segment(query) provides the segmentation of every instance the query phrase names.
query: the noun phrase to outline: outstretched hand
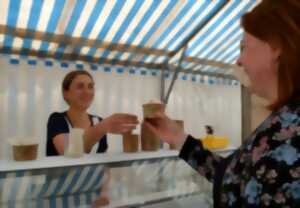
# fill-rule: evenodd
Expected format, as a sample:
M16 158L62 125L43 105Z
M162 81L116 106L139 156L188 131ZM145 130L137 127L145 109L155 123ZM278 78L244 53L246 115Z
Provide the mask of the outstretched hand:
M121 113L117 113L108 117L101 121L101 125L103 129L106 133L117 134L123 134L127 132L129 132L136 128L137 124L139 124L137 116L130 114Z
M184 132L182 128L174 121L172 120L163 113L156 113L150 118L146 118L144 122L145 126L148 128L155 134L165 142L169 143L170 144L174 144L179 148L181 147L185 140L187 136Z

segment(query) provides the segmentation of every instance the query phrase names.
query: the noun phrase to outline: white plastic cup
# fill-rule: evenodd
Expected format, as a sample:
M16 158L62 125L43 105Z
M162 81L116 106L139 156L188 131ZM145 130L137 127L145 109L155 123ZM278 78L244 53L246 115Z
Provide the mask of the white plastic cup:
M65 142L64 155L68 157L74 157L74 158L83 156L84 152L84 145L83 138L84 130L80 128L72 128L67 136L66 135Z

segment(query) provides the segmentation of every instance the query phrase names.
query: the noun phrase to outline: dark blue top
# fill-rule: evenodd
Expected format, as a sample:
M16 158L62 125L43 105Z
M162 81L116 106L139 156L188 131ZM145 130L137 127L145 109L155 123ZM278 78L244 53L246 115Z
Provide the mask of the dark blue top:
M69 130L68 121L71 126L73 126L69 118L68 120L67 113L65 112L55 112L50 115L50 116L48 120L47 129L47 136L46 155L49 156L58 156L59 154L56 149L53 142L53 139L56 135L64 133L69 133ZM108 148L106 135L104 135L100 140L98 143L97 153L101 153L106 152L107 148ZM92 125L94 125L93 118L97 118L100 122L102 119L100 117L88 114Z

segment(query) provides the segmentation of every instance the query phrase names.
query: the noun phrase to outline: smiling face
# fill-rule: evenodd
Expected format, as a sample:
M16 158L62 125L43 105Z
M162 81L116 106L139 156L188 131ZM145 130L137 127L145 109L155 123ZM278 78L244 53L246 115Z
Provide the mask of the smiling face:
M82 75L77 75L72 81L70 85L68 90L64 90L63 92L65 100L66 100L70 107L71 107L82 110L87 110L91 104L93 100L95 92L94 85L94 81L88 75L80 74Z
M250 80L251 84L250 89L256 94L270 101L276 100L278 95L278 71L280 51L271 47L268 43L258 39L250 34L246 32L241 43L241 51L240 56L237 61L237 64L243 68L248 76Z

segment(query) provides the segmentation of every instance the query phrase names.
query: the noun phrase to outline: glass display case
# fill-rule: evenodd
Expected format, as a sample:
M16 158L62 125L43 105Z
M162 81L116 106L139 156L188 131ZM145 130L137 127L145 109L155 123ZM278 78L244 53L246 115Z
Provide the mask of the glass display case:
M178 158L178 151L172 150L173 151L161 150L163 151L151 152L87 155L78 159L62 157L50 157L32 161L20 162L4 160L0 161L0 207L93 207L158 207L162 207L171 205L172 207L212 207L212 185L184 162Z

